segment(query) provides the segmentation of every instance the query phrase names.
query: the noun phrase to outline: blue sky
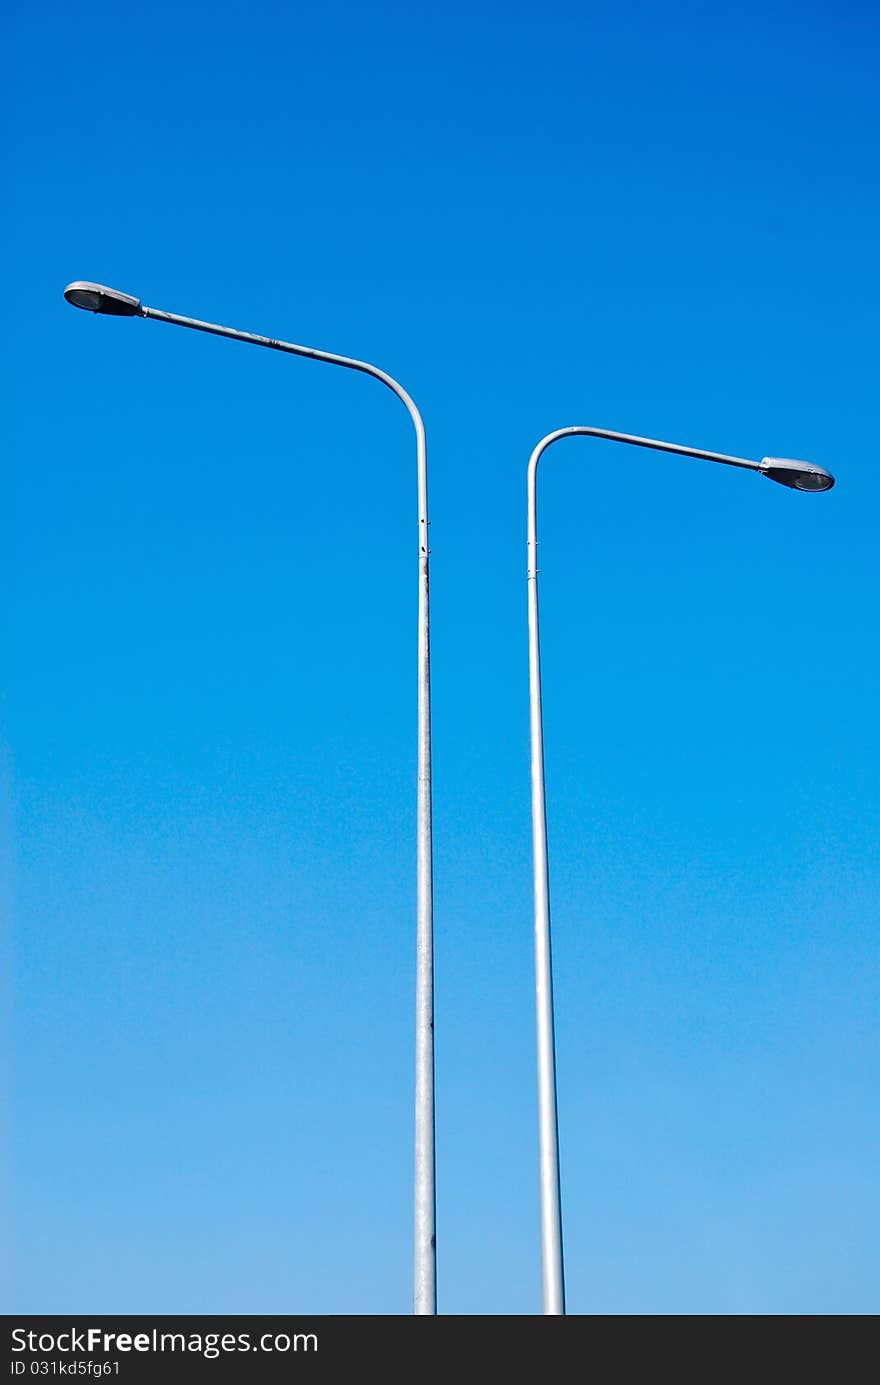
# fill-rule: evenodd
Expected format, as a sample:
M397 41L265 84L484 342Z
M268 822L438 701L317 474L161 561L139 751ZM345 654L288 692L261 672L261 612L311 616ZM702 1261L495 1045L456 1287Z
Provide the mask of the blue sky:
M876 566L877 18L868 5L664 4L213 6L19 6L14 25L11 161L16 210L8 277L14 472L3 543L12 608L6 677L12 835L11 1311L407 1313L411 1303L412 992L414 971L415 463L406 413L371 380L154 324L76 314L60 296L69 279L97 278L163 308L370 359L396 375L419 402L428 428L432 527L439 1305L444 1314L539 1311L525 599L525 462L538 437L563 424L593 424L750 456L806 456L838 475L830 496L803 496L735 471L578 440L554 448L541 474L542 620L563 1195L569 1310L576 1313L865 1313L877 1310L876 926L878 889Z

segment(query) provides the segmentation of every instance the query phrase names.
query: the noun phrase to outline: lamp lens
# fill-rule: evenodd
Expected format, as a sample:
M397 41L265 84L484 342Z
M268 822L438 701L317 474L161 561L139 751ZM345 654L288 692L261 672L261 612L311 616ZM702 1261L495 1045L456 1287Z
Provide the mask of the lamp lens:
M75 306L92 311L98 311L101 307L101 297L98 293L86 290L72 290L68 296L71 303Z

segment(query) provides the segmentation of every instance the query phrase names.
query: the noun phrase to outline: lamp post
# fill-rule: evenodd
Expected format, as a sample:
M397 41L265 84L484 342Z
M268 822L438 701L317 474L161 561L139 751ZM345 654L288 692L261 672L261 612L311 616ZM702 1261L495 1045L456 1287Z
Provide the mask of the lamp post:
M422 418L412 398L389 374L366 362L170 313L143 305L137 298L99 284L76 280L64 290L65 299L75 307L105 315L147 318L348 368L373 377L389 388L406 407L415 429L417 458L419 587L418 596L417 903L414 1203L414 1314L436 1315L435 1172L432 836L429 614L429 564L426 437Z
M751 470L793 489L818 492L831 489L835 480L826 470L810 463L780 458L765 458L759 462L593 427L573 426L551 432L540 441L530 457L527 480L528 532L527 536L531 770L537 1054L542 1290L543 1314L564 1315L565 1303L560 1184L549 900L548 858L544 771L538 607L536 478L538 463L545 450L560 439L573 436L588 436Z

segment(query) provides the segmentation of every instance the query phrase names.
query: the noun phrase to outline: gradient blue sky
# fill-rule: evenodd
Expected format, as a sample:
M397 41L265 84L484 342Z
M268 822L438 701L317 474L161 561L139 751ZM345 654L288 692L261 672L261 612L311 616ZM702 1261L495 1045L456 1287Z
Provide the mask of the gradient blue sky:
M416 560L415 470L407 415L379 385L348 373L156 325L76 314L60 296L71 278L102 279L161 307L376 360L419 401L428 426L433 550L439 1305L442 1313L535 1313L539 1307L527 721L524 480L528 451L549 428L587 422L749 456L806 456L838 474L830 496L803 496L735 471L578 440L553 449L542 474L542 603L564 1218L572 1313L866 1313L878 1309L877 855L877 97L878 19L868 4L368 4L19 5L14 26L11 160L16 222L6 280L14 419L14 533L5 519L6 587L15 591L6 679L13 815L12 1311L407 1313L410 1308Z

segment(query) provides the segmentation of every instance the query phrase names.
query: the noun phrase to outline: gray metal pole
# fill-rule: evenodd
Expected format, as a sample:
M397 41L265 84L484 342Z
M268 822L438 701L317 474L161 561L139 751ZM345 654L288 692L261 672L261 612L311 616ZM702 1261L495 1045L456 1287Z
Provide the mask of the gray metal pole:
M436 1315L436 1241L433 970L432 810L429 610L429 562L426 437L423 420L412 398L391 376L371 364L324 351L197 320L139 305L136 315L348 368L372 376L387 386L403 402L415 427L417 450L419 577L418 615L417 886L415 1134L414 1173L414 1314Z
M547 447L562 437L586 435L759 471L765 469L757 462L602 429L576 426L558 430L545 436L532 453L527 472L527 549L532 831L533 855L534 917L541 1254L543 1314L565 1315L565 1302L562 1230L550 920L538 605L537 522L536 484L538 462Z
M564 1315L565 1307L557 1106L546 820L537 583L536 472L541 448L532 457L528 473L528 598L532 823L537 1057L542 1294L544 1315Z

